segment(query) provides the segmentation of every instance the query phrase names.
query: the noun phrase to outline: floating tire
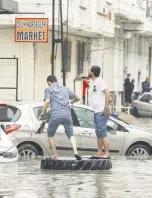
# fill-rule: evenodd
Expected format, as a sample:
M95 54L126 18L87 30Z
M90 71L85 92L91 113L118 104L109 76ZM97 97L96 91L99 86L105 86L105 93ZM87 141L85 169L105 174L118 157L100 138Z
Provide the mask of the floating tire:
M46 158L41 160L41 169L54 170L81 170L79 171L86 170L110 170L112 168L112 164L111 159L91 159L73 160L69 159L55 160L50 158Z

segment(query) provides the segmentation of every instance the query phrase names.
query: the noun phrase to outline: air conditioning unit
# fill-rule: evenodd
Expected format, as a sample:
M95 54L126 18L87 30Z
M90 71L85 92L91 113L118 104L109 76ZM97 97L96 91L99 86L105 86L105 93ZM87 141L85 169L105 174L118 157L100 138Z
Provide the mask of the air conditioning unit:
M138 0L138 4L140 8L146 9L146 2L147 4L146 0Z
M112 4L113 2L113 0L106 0L107 5L108 4Z
M84 9L87 9L87 0L80 0L80 7Z
M18 12L18 2L17 2L13 0L0 0L0 12L9 13L14 13Z
M104 6L102 2L100 1L102 0L98 0L96 6L97 4L97 13L99 14L103 14L104 10Z

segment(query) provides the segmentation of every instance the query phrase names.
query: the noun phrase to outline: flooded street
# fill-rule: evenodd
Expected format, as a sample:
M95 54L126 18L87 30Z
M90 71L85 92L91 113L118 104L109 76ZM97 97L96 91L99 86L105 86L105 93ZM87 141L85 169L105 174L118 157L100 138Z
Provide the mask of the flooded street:
M113 168L108 171L94 171L72 172L60 171L56 172L46 171L40 169L40 158L32 160L18 160L20 161L15 163L9 164L0 164L0 198L59 198L57 197L66 198L109 198L147 198L151 197L152 181L152 159L145 159L141 160L137 159L129 158L121 156L112 156L112 162ZM149 129L152 133L152 121L148 119L139 119L137 120L133 120L131 124L140 127L144 129Z
M9 198L56 198L60 197L65 198L80 198L84 197L91 198L131 198L129 197L136 198L147 198L151 197L152 179L152 160L143 160L131 159L123 157L112 157L113 168L109 171L95 172L58 172L42 171L40 168L40 160L20 161L18 163L8 164L0 164L0 197Z

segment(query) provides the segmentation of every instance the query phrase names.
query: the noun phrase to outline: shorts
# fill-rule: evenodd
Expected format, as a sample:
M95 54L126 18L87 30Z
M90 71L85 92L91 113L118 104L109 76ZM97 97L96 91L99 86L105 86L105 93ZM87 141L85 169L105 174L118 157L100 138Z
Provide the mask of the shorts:
M55 133L56 133L57 129L59 126L59 125L63 125L65 130L65 132L68 138L71 138L69 137L73 136L73 123L72 118L52 118L49 120L48 131L48 137L54 137Z
M95 129L96 135L98 138L102 138L102 139L107 137L107 123L108 117L105 117L103 113L94 113L94 117L95 127L96 127Z

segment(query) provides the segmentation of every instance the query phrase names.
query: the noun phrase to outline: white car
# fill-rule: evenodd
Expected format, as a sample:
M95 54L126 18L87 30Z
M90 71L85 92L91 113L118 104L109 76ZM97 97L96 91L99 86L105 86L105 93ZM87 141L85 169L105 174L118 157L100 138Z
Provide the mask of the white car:
M152 92L145 92L144 94L139 97L139 99L133 101L132 104L133 111L133 115L137 117L141 116L142 117L147 117L152 118Z
M47 133L48 122L50 115L50 106L48 109L46 115L42 118L47 121L45 127L42 133L36 133L37 129L40 124L38 120L42 110L43 104L30 104L6 105L2 104L4 105L0 105L0 121L8 127L7 133L9 137L17 147L19 152L19 155L24 157L41 156L45 155L46 156L51 155L51 150L48 142ZM110 151L112 155L121 155L146 156L152 154L152 134L139 128L130 125L119 119L114 118L110 117L108 121L107 127L108 137L110 144ZM90 107L79 104L75 104L72 109L71 107L71 112L73 121L74 129L74 134L76 138L78 150L81 155L91 155L97 152L97 144L95 132L94 117L93 111ZM73 155L73 154L70 142L66 136L64 132L63 126L59 126L59 127L55 136L57 148L59 156Z
M10 162L14 162L18 160L18 151L16 146L14 146L14 144L10 141L8 137L2 129L0 126L0 163Z

